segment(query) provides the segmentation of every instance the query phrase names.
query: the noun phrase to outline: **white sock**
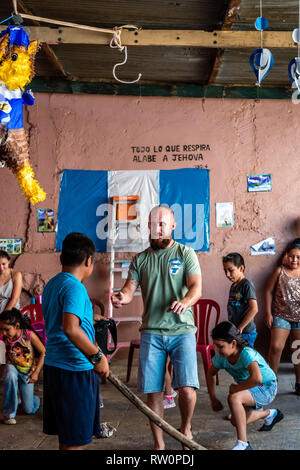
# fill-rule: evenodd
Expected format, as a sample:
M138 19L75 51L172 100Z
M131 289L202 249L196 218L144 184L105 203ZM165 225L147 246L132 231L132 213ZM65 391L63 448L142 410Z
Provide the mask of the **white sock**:
M266 425L270 425L275 417L276 417L277 413L277 410L275 409L270 409L269 412L269 414L264 420L266 424Z
M245 441L238 440L237 443L232 450L246 450L244 449L248 446L248 442L243 442Z

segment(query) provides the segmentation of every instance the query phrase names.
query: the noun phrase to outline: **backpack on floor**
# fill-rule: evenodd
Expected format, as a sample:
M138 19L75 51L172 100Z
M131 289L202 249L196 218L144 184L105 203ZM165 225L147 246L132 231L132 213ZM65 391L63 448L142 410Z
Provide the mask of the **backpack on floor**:
M111 318L107 320L101 319L94 324L95 334L96 341L99 346L105 355L109 355L113 353L117 347L117 327L115 321ZM113 347L108 350L108 335L110 332L113 343Z

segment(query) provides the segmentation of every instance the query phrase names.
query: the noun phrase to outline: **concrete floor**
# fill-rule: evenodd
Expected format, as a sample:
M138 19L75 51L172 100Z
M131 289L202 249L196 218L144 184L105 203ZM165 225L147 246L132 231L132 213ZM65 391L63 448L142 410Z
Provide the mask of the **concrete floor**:
M104 407L101 411L101 422L107 422L115 427L116 431L111 438L94 439L92 443L88 446L88 450L152 450L152 440L148 418L143 414L109 382L101 385ZM279 372L279 389L278 394L271 407L281 409L285 416L283 420L275 426L271 432L262 433L256 432L263 422L257 422L248 426L248 438L254 450L300 450L300 398L293 393L294 379L293 368L291 364L281 364ZM223 411L216 413L211 410L209 398L204 378L201 359L199 359L199 376L201 387L197 394L197 402L193 420L193 428L194 440L209 450L224 450L231 449L235 443L236 439L235 431L230 422L225 419L229 412L226 399L228 387L232 381L229 375L222 370L219 375L218 397L225 406ZM57 437L44 435L42 431L42 415L40 409L35 416L29 416L18 411L16 425L10 426L0 423L0 450L57 450L58 446ZM121 379L125 380L127 360L114 357L111 364L111 371ZM177 429L180 423L178 406L165 410L165 419ZM166 434L165 439L167 450L181 450L181 444ZM128 385L135 394L136 392L137 360L134 362L130 381ZM42 385L40 382L36 387L37 394L42 398ZM2 384L0 384L0 393L2 402ZM144 396L138 394L143 400Z

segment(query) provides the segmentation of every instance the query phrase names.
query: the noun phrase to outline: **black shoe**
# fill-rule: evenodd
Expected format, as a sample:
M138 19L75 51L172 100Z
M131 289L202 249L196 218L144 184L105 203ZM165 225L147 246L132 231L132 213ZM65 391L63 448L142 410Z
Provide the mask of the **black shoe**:
M277 413L273 420L271 424L267 425L268 424L264 424L259 430L260 431L268 431L272 430L273 426L284 418L284 417L283 413L279 410L277 408Z
M246 450L253 450L249 442L250 441L247 441L248 445L245 449Z

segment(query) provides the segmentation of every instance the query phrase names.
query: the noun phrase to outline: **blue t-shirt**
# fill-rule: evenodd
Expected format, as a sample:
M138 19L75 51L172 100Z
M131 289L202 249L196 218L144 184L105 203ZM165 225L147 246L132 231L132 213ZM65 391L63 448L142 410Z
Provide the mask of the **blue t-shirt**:
M94 368L82 352L72 344L63 331L63 313L70 313L75 315L79 318L80 326L92 343L95 343L95 333L93 323L93 310L92 305L85 287L73 274L62 272L51 279L44 288L42 306L47 339L46 347L45 364L56 367L69 370L76 371L90 370Z
M241 383L245 381L249 376L248 366L249 366L251 362L257 362L262 376L262 384L271 381L276 380L276 376L265 360L258 352L248 346L242 349L239 359L236 364L231 364L228 359L224 357L217 353L212 359L213 365L218 369L225 369L234 379L237 383Z

